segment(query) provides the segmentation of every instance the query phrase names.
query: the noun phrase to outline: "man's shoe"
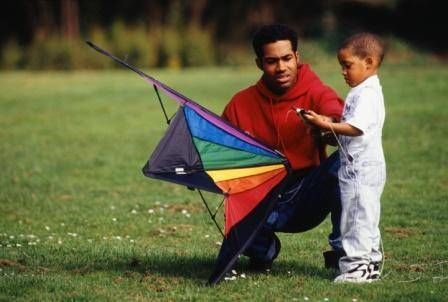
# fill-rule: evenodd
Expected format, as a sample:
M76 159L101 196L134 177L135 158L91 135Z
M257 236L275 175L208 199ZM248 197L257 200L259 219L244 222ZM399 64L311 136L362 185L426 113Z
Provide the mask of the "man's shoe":
M381 264L381 262L370 262L368 267L369 273L369 280L373 281L377 281L380 280L381 274L380 268Z
M269 261L264 261L254 258L250 258L249 263L248 270L254 272L264 272L271 269L272 267L273 260Z
M273 249L273 253L274 252L271 259L269 260L262 260L258 258L254 257L250 257L248 269L255 272L264 272L271 269L273 261L276 259L280 251L281 247L281 243L278 237L274 234L273 233L274 244Z
M345 256L345 252L341 249L342 250L332 250L324 252L323 253L325 264L325 266L326 268L339 269L339 259L344 256Z
M372 280L368 278L370 275L369 270L369 266L365 264L360 264L355 268L336 277L334 280L335 283L370 283Z

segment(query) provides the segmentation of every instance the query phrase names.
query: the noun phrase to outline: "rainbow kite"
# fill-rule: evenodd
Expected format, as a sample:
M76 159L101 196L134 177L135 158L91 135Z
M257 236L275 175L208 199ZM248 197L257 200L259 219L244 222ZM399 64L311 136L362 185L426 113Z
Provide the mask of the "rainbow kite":
M286 158L280 153L267 147L261 143L225 121L215 114L150 76L107 52L90 42L86 42L93 48L137 73L155 87L158 96L158 89L163 91L180 105L166 132L142 170L145 176L181 184L191 188L223 194L225 198L225 226L223 234L224 238L213 273L208 280L210 285L216 284L232 267L240 254L244 252L250 244L276 202L279 193L288 175L289 164Z

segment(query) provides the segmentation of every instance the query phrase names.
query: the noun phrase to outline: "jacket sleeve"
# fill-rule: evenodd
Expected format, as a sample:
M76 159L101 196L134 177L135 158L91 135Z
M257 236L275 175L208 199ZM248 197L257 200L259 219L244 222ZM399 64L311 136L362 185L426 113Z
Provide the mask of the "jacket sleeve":
M331 117L339 121L340 121L342 114L344 104L343 101L332 88L327 86L323 85L318 88L320 89L315 89L314 92L313 98L315 102L315 111L319 114Z
M221 116L222 118L235 126L238 126L238 122L237 111L235 107L235 100L234 102L235 97L235 95L226 106Z

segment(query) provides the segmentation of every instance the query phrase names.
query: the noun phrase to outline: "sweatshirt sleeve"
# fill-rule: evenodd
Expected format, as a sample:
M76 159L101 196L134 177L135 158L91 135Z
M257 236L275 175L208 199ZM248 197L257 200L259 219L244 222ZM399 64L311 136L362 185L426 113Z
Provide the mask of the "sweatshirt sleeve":
M236 126L238 125L238 121L234 103L235 95L226 106L221 116L223 119Z
M314 90L314 94L313 98L315 101L315 111L319 114L331 117L338 121L341 119L343 108L343 100L338 96L334 90L327 86L323 85Z

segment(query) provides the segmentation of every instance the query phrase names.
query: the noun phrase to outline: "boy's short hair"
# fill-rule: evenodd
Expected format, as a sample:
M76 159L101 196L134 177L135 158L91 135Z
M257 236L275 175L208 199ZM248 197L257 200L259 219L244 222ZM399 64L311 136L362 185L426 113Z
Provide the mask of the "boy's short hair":
M370 33L358 33L347 38L341 45L338 50L346 49L350 48L354 55L362 59L368 56L374 57L378 59L378 67L382 63L384 56L385 51L385 47L381 39L377 35Z
M289 40L291 43L292 49L295 53L297 51L298 41L297 33L294 30L287 26L282 24L272 24L263 26L257 31L253 38L252 45L257 57L260 58L263 56L263 45L267 44L282 40Z

